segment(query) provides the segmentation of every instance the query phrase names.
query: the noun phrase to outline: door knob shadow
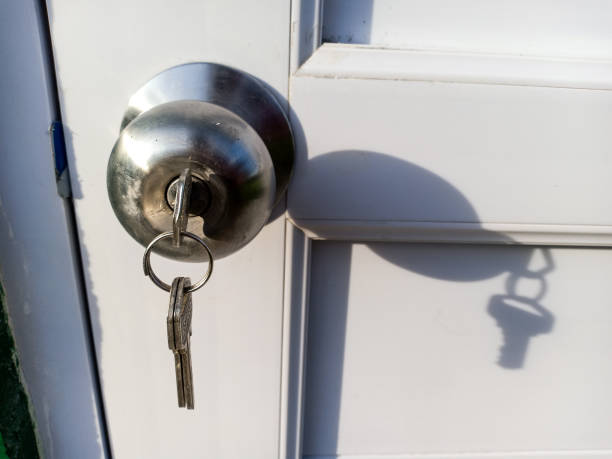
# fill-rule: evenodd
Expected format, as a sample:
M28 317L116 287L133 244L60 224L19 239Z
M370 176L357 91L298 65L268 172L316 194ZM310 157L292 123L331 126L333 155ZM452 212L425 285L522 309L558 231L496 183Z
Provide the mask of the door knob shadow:
M371 151L345 150L320 155L308 160L299 154L294 179L288 194L288 213L308 229L309 219L326 218L352 221L366 215L377 221L440 222L466 223L478 227L480 220L476 211L464 194L448 181L435 173L417 165L390 155ZM478 307L492 318L491 325L500 328L499 360L492 363L504 369L513 370L524 368L532 338L553 331L554 315L541 303L547 292L546 276L555 269L549 250L518 245L508 236L481 228L477 230L486 240L500 242L495 245L487 245L377 242L361 241L382 258L410 272L450 282L474 282L505 275L507 279L505 290L491 296L488 301ZM313 251L313 266L321 252L332 249L334 262L333 278L322 278L312 271L312 284L326 293L326 299L311 291L306 384L304 454L326 454L337 449L343 379L343 372L351 274L352 244L331 244L316 241ZM542 287L534 298L521 293L518 284L527 279L539 281ZM542 251L546 266L535 271L529 266L536 251ZM410 302L410 294L402 294L406 302Z
M399 220L423 222L449 222L479 224L477 212L462 192L449 182L433 172L417 165L386 154L359 150L346 150L324 154L307 161L298 160L293 186L289 190L289 214L307 226L309 217L314 215L338 219L355 220L364 215L372 216L372 220L395 221ZM523 303L523 311L529 315L521 316L525 329L529 328L525 321L540 322L544 319L548 326L541 325L539 334L551 332L554 319L552 313L539 304L547 289L545 278L555 267L548 249L543 249L545 267L537 271L530 271L529 264L535 249L527 246L508 246L514 242L510 237L481 228L482 239L499 241L502 245L489 246L457 244L412 244L376 242L368 243L371 250L390 262L411 272L446 281L465 282L484 280L506 273L508 277L506 297ZM519 315L500 313L517 307L502 302L497 298L497 306L488 309L506 335L516 327ZM543 283L537 298L525 298L515 291L519 278L536 279ZM310 193L303 193L305 185L310 189Z

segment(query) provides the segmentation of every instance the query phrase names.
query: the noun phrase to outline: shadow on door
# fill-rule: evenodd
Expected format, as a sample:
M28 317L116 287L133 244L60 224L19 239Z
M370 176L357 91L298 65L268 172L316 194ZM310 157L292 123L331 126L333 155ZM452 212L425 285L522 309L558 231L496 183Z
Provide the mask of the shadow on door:
M508 371L522 369L526 364L530 345L535 337L553 331L554 315L542 303L547 291L546 276L554 270L554 262L548 248L443 244L411 244L387 242L367 243L370 249L385 260L408 271L432 278L452 282L475 282L506 274L505 289L489 298L486 304L478 305L482 313L490 315L492 327L499 327L503 344L499 350L499 360L490 362ZM301 168L313 168L306 174L317 182L309 184L322 195L328 196L330 207L341 209L362 208L360 213L380 217L384 215L415 215L422 221L436 221L442 214L452 221L477 223L479 219L474 209L462 193L438 175L416 165L385 154L356 150L333 152L305 162ZM305 405L305 444L309 443L308 438L317 437L317 444L325 444L326 451L337 451L344 372L347 316L350 312L349 296L353 245L350 241L334 242L318 241L313 244L313 266L321 253L332 249L334 264L333 276L319 275L311 269L312 283L326 295L326 300L319 303L315 294L310 300ZM524 280L533 281L537 287L534 294L523 294L517 285ZM529 264L536 252L540 255L540 265L534 270ZM494 239L509 244L514 241L496 233ZM402 294L408 307L411 295L407 292ZM410 328L419 324L406 324L406 333L410 333ZM325 420L319 418L324 406ZM372 304L372 308L380 308L380 304ZM411 362L398 362L408 366Z

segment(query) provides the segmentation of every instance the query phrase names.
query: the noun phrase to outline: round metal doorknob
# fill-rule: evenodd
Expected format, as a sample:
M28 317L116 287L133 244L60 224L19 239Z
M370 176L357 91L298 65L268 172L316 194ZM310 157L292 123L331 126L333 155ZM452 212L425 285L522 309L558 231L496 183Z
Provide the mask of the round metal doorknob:
M117 218L132 237L145 247L159 234L173 230L173 209L178 179L182 171L188 168L191 173L191 191L187 209L189 217L186 230L203 239L217 259L237 251L255 237L269 219L273 207L280 199L286 189L292 169L294 152L293 139L289 123L282 109L272 94L255 78L245 73L222 65L207 63L194 63L171 68L154 77L132 97L124 118L121 132L109 158L107 173L107 184L110 201ZM180 246L175 246L169 238L159 242L153 250L166 257L189 261L201 261L208 258L201 244L184 237Z

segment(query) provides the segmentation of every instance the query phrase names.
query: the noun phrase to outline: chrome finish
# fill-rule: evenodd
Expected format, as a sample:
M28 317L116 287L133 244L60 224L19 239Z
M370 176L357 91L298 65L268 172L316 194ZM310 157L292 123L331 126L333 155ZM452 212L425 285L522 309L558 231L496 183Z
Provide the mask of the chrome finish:
M188 210L187 210L190 198L192 181L191 173L189 168L185 168L182 172L177 183L173 209L173 245L176 247L180 247L182 238L182 234L186 231L188 220Z
M203 216L190 218L186 230L204 239L217 259L239 249L256 235L267 221L273 206L275 182L271 159L261 139L241 118L220 107L200 101L176 101L157 106L139 116L123 130L110 157L107 175L107 183L111 203L118 218L127 231L141 244L146 245L159 234L171 230L173 226L173 212L166 200L167 187L186 168L190 168L194 177L206 182L211 194L210 205ZM164 241L156 246L156 253L176 259L198 261L206 258L203 248L193 241L187 241L175 248L170 241Z
M279 201L288 185L294 162L294 147L293 136L289 122L281 106L270 90L256 78L244 72L223 65L212 63L197 62L177 66L165 70L155 76L137 91L130 99L121 124L121 130L142 113L158 105L168 102L180 100L198 100L220 106L234 113L248 123L263 140L274 165L276 183L275 204Z
M130 235L145 246L158 235L174 229L195 234L205 242L216 259L234 252L250 241L268 220L273 206L281 197L287 186L293 163L294 150L291 129L281 107L268 89L252 76L222 65L206 63L194 63L171 68L159 74L141 88L131 99L122 123L122 130L110 156L107 172L107 185L111 204L119 220ZM207 258L207 252L194 240L182 240L178 246L163 238L155 247L155 252L167 257L188 261L201 261ZM189 219L186 223L173 213L180 175L186 168L190 169L192 178L191 196L183 200Z
M174 233L171 231L169 232L163 233L153 239L146 249L143 258L143 268L145 276L150 277L154 284L163 290L170 292L172 286L164 282L156 275L151 266L150 257L152 250L157 243L165 239L174 237ZM187 237L195 241L202 246L208 257L208 268L203 278L185 290L185 293L191 293L203 287L212 275L214 262L213 255L204 241L193 233L185 232L181 235Z

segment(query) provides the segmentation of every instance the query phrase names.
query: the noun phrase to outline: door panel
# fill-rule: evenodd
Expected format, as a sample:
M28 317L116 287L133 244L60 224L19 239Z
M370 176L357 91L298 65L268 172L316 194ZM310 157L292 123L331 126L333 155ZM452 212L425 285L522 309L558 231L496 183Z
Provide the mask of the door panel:
M306 136L289 196L289 214L307 230L311 220L323 220L436 222L438 229L449 223L547 225L552 232L555 225L603 225L607 234L612 227L612 200L603 198L612 193L612 166L609 153L612 143L609 126L612 122L612 92L606 91L486 84L462 84L351 78L338 79L308 75L308 62L291 81L291 104Z
M497 0L325 0L323 28L323 41L371 45L393 48L430 49L546 56L568 56L606 59L612 58L612 49L609 45L612 35L609 25L609 18L612 13L612 5L606 0L517 0L510 2Z
M279 395L282 310L284 221L276 219L244 250L215 264L215 273L206 287L194 294L192 350L195 393L195 412L177 409L174 360L168 348L165 324L169 297L142 275L143 249L125 232L113 214L106 192L106 167L130 95L155 74L174 65L195 61L211 61L233 66L259 77L282 97L286 96L288 60L289 2L274 0L253 3L238 1L112 1L103 3L50 0L49 13L63 121L65 126L79 231L112 452L117 458L270 458L278 455ZM153 267L166 282L179 274L200 278L204 266L177 264L159 258L153 260Z
M313 46L307 31L318 24L302 9L294 10L295 32L289 97L299 142L295 177L289 192L288 218L312 240L309 302L305 371L303 448L297 456L313 458L421 458L612 457L609 385L612 372L605 352L610 348L610 293L606 287L612 261L608 247L612 244L610 177L610 39L600 2L557 2L552 15L550 2L434 2L381 0L350 2L331 0L322 3L323 41L337 42ZM473 246L413 244L421 242L469 242ZM600 246L594 249L558 246Z
M606 457L612 456L612 399L608 396L612 380L612 365L608 353L611 346L612 299L608 278L612 268L611 250L514 247L332 242L316 241L312 245L308 349L305 406L304 453L306 457L365 455L369 457L462 453L467 456L497 452L511 458L521 451L531 458L542 452L564 451L587 455L586 449Z
M319 25L301 1L293 10L294 30L290 100L299 143L295 177L289 193L289 214L293 221L313 238L482 242L517 242L571 245L610 245L612 241L612 201L604 197L610 195L611 172L609 151L612 141L608 127L612 119L610 92L609 27L602 27L601 2L557 2L554 16L546 13L549 2L516 2L509 6L498 2L433 2L359 1L355 7L341 0L322 2L323 41L328 27L336 28L332 42L313 47L317 35L308 32ZM370 32L391 41L345 40L344 35L356 36L369 26ZM458 30L444 26L451 12ZM531 36L525 49L517 37ZM531 35L518 32L529 22ZM594 40L595 46L583 46L587 36ZM569 17L576 34L567 33ZM597 60L589 53L597 47Z

